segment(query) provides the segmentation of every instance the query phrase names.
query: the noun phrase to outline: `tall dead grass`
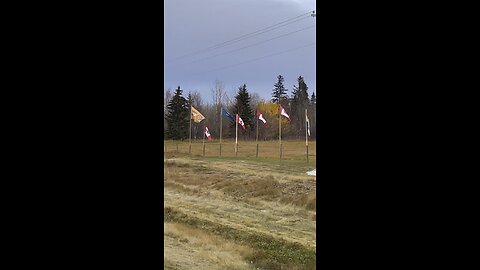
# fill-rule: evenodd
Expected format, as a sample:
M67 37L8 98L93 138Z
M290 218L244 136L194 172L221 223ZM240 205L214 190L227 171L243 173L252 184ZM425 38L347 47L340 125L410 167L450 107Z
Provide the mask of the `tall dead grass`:
M195 255L203 259L205 259L219 266L223 269L249 269L248 264L245 259L249 257L253 254L253 250L251 247L237 244L215 235L199 229L194 228L185 224L166 222L164 225L164 234L172 237L176 239L180 242L186 244L193 250L195 250Z

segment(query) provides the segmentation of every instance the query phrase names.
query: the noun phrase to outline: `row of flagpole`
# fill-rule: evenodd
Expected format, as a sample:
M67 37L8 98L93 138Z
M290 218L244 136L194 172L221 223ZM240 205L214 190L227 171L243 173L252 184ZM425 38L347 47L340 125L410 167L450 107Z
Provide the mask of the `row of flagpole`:
M206 118L196 109L190 103L189 137L189 155L191 155L191 147L192 119L198 124ZM281 123L282 115L286 117L290 123L290 118L283 107L279 103L279 141L280 159L282 159ZM245 125L239 114L235 114L235 156L238 156L238 124L241 124L243 129L246 130ZM220 157L222 150L222 138L223 116L225 116L232 120L233 120L233 116L221 107L220 108ZM256 158L258 158L258 120L260 119L264 124L265 129L267 121L263 118L263 114L256 110ZM307 164L308 162L308 136L310 136L310 126L307 111L305 108L306 131L305 135L306 141L306 152ZM209 132L208 128L205 124L202 138L203 152L203 156L205 156L205 136L211 141L211 136Z

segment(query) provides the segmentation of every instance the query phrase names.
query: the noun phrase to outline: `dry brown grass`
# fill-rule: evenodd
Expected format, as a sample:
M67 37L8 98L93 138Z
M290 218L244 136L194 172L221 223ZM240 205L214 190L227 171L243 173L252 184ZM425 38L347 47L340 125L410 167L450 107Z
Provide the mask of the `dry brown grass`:
M260 232L244 230L216 222L209 221L202 218L198 218L174 209L175 208L167 207L164 210L164 221L180 223L212 233L222 237L224 241L233 241L251 247L254 251L244 254L246 260L251 262L256 269L314 269L316 264L315 259L315 251L300 244L295 242L289 242L277 236L268 235Z
M282 141L282 158L288 160L306 160L306 148L304 140L288 140L286 141ZM279 141L259 141L259 158L272 158L279 159L280 155ZM178 145L178 153L185 154L189 154L189 141L179 141L165 140L164 143L167 153L173 154L177 153L177 143ZM248 157L255 158L256 154L256 141L238 141L238 157ZM220 157L220 145L219 140L213 140L209 142L205 141L205 156L210 157ZM222 157L235 157L235 140L228 139L230 140L222 140ZM192 140L192 156L200 157L203 156L203 144L201 140ZM309 160L314 165L316 158L316 141L309 141Z
M261 168L245 171L245 169L234 169L228 161L226 166L220 162L210 163L208 167L204 161L187 161L183 159L176 159L172 161L165 162L166 170L164 186L169 187L178 188L179 191L190 193L199 193L203 189L212 189L219 190L238 199L243 199L259 197L265 200L278 200L283 203L289 203L315 211L316 199L315 188L316 184L312 177L301 175L296 178L290 178L284 174L280 173L273 174L265 171ZM252 163L246 163L245 166L251 167ZM170 179L175 179L172 181L167 181Z
M246 269L252 265L264 269L312 269L316 262L312 258L316 245L316 205L316 179L305 174L313 168L301 160L255 159L243 158L242 159L190 157L173 153L164 159L165 166L164 189L164 206L178 213L166 223L176 222L174 225L166 225L165 234L169 242L165 247L170 267L189 269ZM185 225L178 228L177 223ZM174 254L180 254L177 259Z
M211 269L250 269L250 267L244 258L252 255L253 251L250 247L233 243L215 235L193 227L183 224L166 222L164 225L164 235L168 238L173 238L175 243L180 247L191 251L191 264L195 264L196 261L202 261L206 264L210 265ZM175 261L175 253L174 256L168 260Z

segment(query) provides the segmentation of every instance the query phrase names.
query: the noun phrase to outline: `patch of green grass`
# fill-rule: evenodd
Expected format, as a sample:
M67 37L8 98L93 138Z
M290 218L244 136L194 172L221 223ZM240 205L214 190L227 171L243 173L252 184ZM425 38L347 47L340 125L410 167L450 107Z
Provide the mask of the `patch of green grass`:
M252 262L257 267L268 270L272 269L315 269L316 265L316 251L308 248L298 243L293 243L261 233L255 233L243 231L209 221L189 216L181 212L170 207L164 208L164 222L173 222L187 224L195 228L204 230L240 244L247 245L253 248L254 252L245 259Z

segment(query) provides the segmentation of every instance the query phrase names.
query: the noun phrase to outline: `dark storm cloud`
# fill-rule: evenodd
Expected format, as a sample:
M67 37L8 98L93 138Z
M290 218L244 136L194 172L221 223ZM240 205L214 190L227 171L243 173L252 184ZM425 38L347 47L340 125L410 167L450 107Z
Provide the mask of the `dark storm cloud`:
M210 101L210 91L216 79L224 82L227 91L231 94L242 84L246 83L250 93L258 93L262 98L269 99L277 76L281 73L285 78L285 85L290 91L299 76L303 76L309 87L309 93L316 91L315 62L315 32L315 18L310 17L283 27L237 42L231 45L201 53L189 54L256 31L316 9L314 1L262 0L204 0L200 1L188 0L165 0L164 45L165 88L175 89L179 84L185 92L196 90L200 92L204 100ZM267 56L283 52L288 50L292 51L268 57ZM263 58L256 61L240 64L258 58ZM237 50L243 47L249 48ZM295 31L299 32L287 34Z

